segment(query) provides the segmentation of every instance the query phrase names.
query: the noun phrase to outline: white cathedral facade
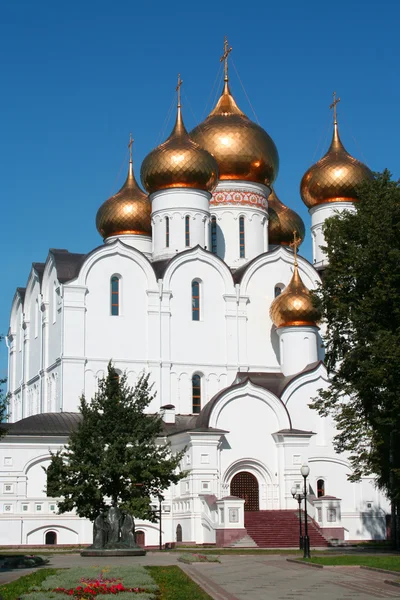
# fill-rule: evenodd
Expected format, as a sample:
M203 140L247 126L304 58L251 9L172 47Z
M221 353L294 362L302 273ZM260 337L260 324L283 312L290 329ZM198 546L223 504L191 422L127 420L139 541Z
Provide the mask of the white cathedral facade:
M91 399L110 359L133 387L139 374L148 371L158 393L149 411L163 413L164 435L174 451L187 447L182 466L188 477L165 491L162 506L162 543L177 541L229 545L245 538L247 514L259 511L296 510L291 488L302 489L301 464L310 466L308 510L326 537L344 540L381 539L386 537L385 518L389 505L368 477L356 484L348 482L350 468L346 456L336 454L331 443L335 432L331 419L321 417L307 405L328 382L319 319L308 292L316 287L326 265L321 249L323 221L337 210L350 209L357 200L356 186L372 172L346 152L339 138L336 116L332 143L326 155L306 172L301 183L301 194L310 211L314 264L297 255L297 242L290 248L295 230L300 242L306 232L301 218L278 199L271 187L278 173L278 153L270 136L239 109L229 89L226 61L224 90L213 112L189 134L183 125L179 96L176 123L169 138L145 158L141 169L142 191L133 175L132 158L124 187L99 208L96 225L105 242L86 255L51 248L45 263L33 263L26 286L15 291L8 334L10 419L7 436L0 441L0 544L91 544L92 524L72 513L58 516L56 498L46 498L44 467L48 467L50 454L62 447L79 420L77 409L82 392ZM158 545L158 525L139 521L136 525L148 546Z

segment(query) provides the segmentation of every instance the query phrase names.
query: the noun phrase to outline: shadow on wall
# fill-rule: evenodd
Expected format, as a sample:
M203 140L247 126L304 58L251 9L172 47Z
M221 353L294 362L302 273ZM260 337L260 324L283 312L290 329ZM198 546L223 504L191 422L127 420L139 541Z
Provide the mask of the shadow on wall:
M366 532L370 537L370 539L375 540L384 540L387 538L386 531L386 512L382 509L373 509L366 512L361 513L362 531L357 531L358 535L365 537Z
M219 256L223 259L224 259L226 250L226 246L225 239L223 232L220 226L217 221L216 231L218 256ZM212 247L208 249L212 252Z
M276 328L277 327L273 326L271 328L270 336L271 344L277 360L278 364L280 364L280 348L279 339Z

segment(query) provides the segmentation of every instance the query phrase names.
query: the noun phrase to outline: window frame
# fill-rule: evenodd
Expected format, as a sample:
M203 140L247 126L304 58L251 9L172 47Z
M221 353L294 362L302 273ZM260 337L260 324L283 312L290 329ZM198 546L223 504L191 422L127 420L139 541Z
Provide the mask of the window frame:
M110 279L110 316L121 316L121 304L120 300L121 296L121 278L118 274L113 274ZM112 289L115 282L117 283L117 290ZM114 295L116 295L117 302L114 304ZM116 307L116 312L114 312L114 307Z
M200 414L201 410L202 375L198 373L194 373L192 377L192 414Z
M242 214L240 217L239 215L239 258L245 258L245 218Z
M185 217L185 245L186 247L190 247L190 217L191 216L187 215Z
M191 305L192 321L199 322L201 319L201 283L199 279L194 279L191 283ZM195 295L194 287L197 286L197 295ZM195 304L197 299L197 307Z
M165 219L165 240L166 248L169 248L170 244L170 226L169 219L168 215Z

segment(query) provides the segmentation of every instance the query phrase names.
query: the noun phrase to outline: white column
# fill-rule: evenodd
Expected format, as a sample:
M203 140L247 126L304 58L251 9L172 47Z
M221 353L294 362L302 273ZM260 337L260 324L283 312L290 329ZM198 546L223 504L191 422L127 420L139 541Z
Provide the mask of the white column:
M314 326L292 326L288 327L282 327L277 329L277 333L279 337L280 361L282 372L285 376L295 374L300 372L308 365L318 361L318 327Z
M327 260L325 252L321 250L321 246L325 246L325 241L323 231L323 226L326 219L344 211L345 210L354 211L354 204L350 202L333 202L330 203L318 205L310 209L309 213L311 217L311 232L313 248L313 264L315 268L324 268L327 264Z

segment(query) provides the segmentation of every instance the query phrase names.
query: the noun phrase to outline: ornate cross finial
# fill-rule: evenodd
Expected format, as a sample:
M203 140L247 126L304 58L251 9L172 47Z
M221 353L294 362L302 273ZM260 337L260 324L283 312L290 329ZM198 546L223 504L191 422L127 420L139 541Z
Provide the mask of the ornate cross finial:
M293 232L293 242L290 243L290 247L294 248L293 249L294 255L294 265L296 266L298 265L297 260L297 249L298 247L301 243L301 237L300 239L297 235L297 231L295 229Z
M178 80L176 88L177 94L177 105L179 109L181 106L181 94L180 89L183 83L182 79L181 81L180 73L178 73Z
M334 90L333 95L333 101L331 105L330 104L330 109L333 109L334 119L334 124L338 123L337 122L337 109L336 107L338 103L339 103L341 99L340 98L336 98L336 93Z
M224 61L224 81L228 83L228 57L231 51L232 51L232 47L229 47L227 36L225 36L224 41L224 53L222 57L220 58L220 62Z
M132 133L130 133L130 137L128 145L129 150L130 162L131 163L133 162L132 151L132 146L134 142L134 140L132 136Z

